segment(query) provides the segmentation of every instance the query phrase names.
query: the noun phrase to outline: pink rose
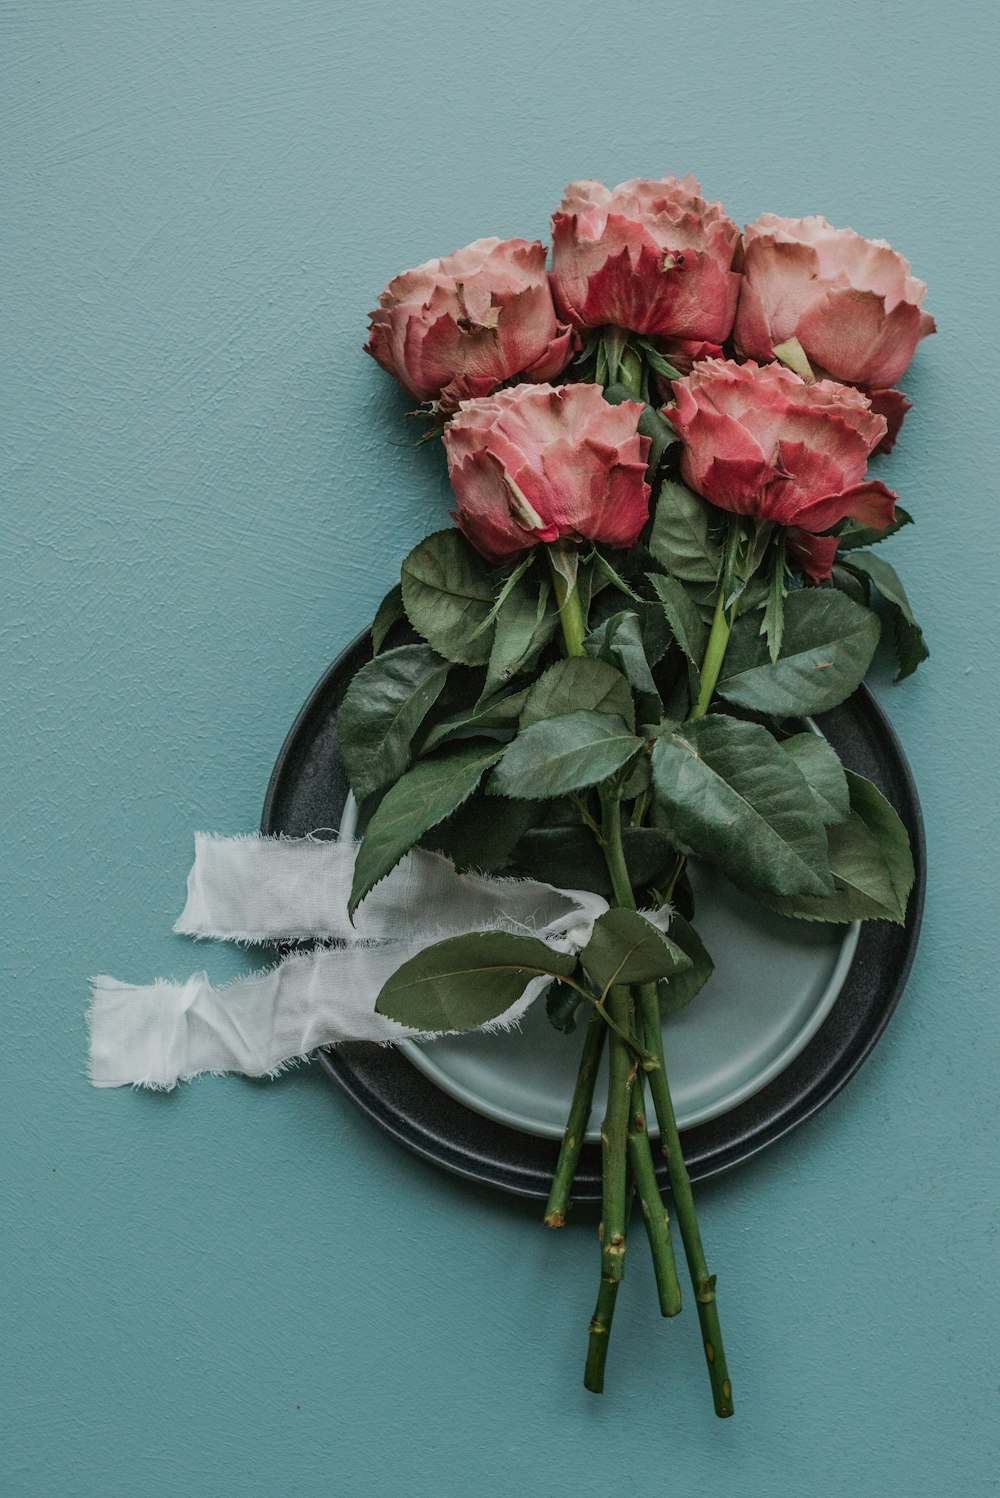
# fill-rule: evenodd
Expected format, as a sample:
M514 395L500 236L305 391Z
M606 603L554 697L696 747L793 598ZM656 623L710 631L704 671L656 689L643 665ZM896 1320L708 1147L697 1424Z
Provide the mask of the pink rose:
M458 500L457 523L474 546L491 561L501 562L537 544L564 538L593 540L619 549L633 545L647 519L650 490L645 478L649 439L638 434L637 424L644 408L641 402L606 403L600 386L580 383L561 387L525 384L463 403L443 433L451 482Z
M552 280L557 309L576 326L596 327L608 324L661 338L722 344L732 329L741 277L731 269L740 234L719 203L703 200L697 180L690 176L659 181L635 179L610 190L595 180L571 182L552 221Z
M796 337L814 368L837 379L863 388L889 420L889 447L909 404L899 392L891 390L911 361L919 339L935 331L934 319L921 308L927 286L911 276L909 263L882 240L867 240L850 229L833 229L823 217L811 216L796 220L765 214L744 230L744 277L736 319L735 342L742 355L758 360L771 360L774 348Z
M790 544L805 573L818 580L829 576L837 549L837 537L817 536L848 516L879 530L893 521L895 495L880 482L864 479L869 455L885 435L886 423L860 391L827 379L809 384L781 365L710 360L696 365L689 376L673 383L675 403L664 411L684 443L680 469L687 484L721 509L786 525Z
M366 350L420 400L439 401L446 412L463 399L485 395L516 375L542 381L555 377L567 364L573 348L573 331L558 322L546 274L546 251L539 241L483 239L441 258L434 259L393 279L379 296L379 308L370 314L370 335Z

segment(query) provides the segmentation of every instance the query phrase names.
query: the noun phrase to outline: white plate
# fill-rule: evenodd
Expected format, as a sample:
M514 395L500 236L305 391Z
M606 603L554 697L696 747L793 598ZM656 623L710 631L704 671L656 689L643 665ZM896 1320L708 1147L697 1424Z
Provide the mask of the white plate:
M722 1115L764 1087L800 1053L829 1013L850 966L861 928L796 922L771 914L706 867L690 866L690 876L696 899L698 932L716 963L715 973L689 1006L664 1022L663 1034L673 1097L681 1129ZM547 1020L544 1001L532 1005L519 1031L449 1036L424 1044L405 1042L400 1048L431 1081L465 1105L501 1123L544 1137L561 1138L575 1081L581 1040L558 1033ZM604 1090L599 1076L588 1138L598 1138Z
M691 862L689 872L697 908L697 929L716 965L712 977L688 1007L664 1022L664 1041L678 1125L685 1129L722 1115L765 1087L804 1049L833 1006L851 964L860 931L859 923L841 927L795 921L772 914L726 881L714 869ZM469 1033L423 1043L403 1042L398 1048L434 1084L466 1106L502 1124L542 1137L561 1138L575 1081L582 1033L567 1037L549 1025L543 1001L535 1003L518 1030L489 1034ZM598 1139L604 1089L599 1076L587 1138ZM340 830L342 836L355 835L356 807L350 796Z

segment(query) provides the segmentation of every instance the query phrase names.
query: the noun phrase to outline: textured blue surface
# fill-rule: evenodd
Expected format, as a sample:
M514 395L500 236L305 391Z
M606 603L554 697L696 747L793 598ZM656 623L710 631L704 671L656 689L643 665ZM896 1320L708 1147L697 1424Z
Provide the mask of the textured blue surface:
M348 1498L556 1498L584 1493L891 1498L992 1494L996 1417L996 581L996 129L997 21L985 7L906 4L527 5L486 7L204 0L13 0L3 7L5 383L4 783L4 1279L8 1316L0 1489L10 1498L61 1495L342 1495ZM370 615L404 552L446 509L438 454L409 449L401 398L360 349L366 312L392 272L487 233L538 235L569 177L695 172L736 217L814 211L895 243L927 281L942 333L922 346L905 387L916 401L890 474L920 523L892 546L932 638L930 666L900 688L880 687L923 788L931 880L924 939L903 1006L869 1064L829 1110L755 1163L701 1191L702 1223L719 1276L739 1413L725 1425L712 1418L692 1315L665 1329L643 1265L621 1304L605 1399L585 1395L579 1370L594 1286L594 1242L586 1229L547 1235L530 1210L439 1175L385 1140L311 1067L271 1084L205 1080L166 1097L91 1091L84 1079L85 979L96 970L140 980L205 964L222 979L241 959L171 937L195 828L252 829L284 730L322 668Z

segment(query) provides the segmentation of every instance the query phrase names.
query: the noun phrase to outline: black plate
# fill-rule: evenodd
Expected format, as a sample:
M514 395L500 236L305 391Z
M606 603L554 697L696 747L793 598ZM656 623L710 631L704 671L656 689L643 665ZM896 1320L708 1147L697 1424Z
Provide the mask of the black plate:
M771 1084L722 1116L683 1132L684 1153L692 1179L707 1179L748 1159L818 1111L843 1087L872 1050L899 1000L914 957L922 914L925 880L925 849L921 814L915 786L897 737L871 694L863 687L846 703L815 721L849 767L870 779L895 806L908 832L916 866L916 879L905 927L882 922L864 922L849 974L827 1019L800 1055ZM530 1198L546 1199L559 1143L512 1129L471 1111L440 1090L395 1049L358 1042L318 1053L326 1072L387 1132L422 1156L458 1174ZM299 835L339 826L348 788L336 741L336 714L351 677L372 655L367 631L334 661L298 715L279 754L268 787L260 826L265 834ZM585 1144L573 1192L578 1202L601 1200L599 1145Z

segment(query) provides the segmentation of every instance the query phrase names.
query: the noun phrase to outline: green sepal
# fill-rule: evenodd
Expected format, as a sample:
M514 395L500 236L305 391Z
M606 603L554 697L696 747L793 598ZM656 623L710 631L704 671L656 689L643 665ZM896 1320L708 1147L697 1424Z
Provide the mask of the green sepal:
M870 528L854 520L847 520L839 534L839 551L844 552L867 547L883 541L904 527L914 523L912 515L901 505L897 502L895 506L895 520L883 529Z

